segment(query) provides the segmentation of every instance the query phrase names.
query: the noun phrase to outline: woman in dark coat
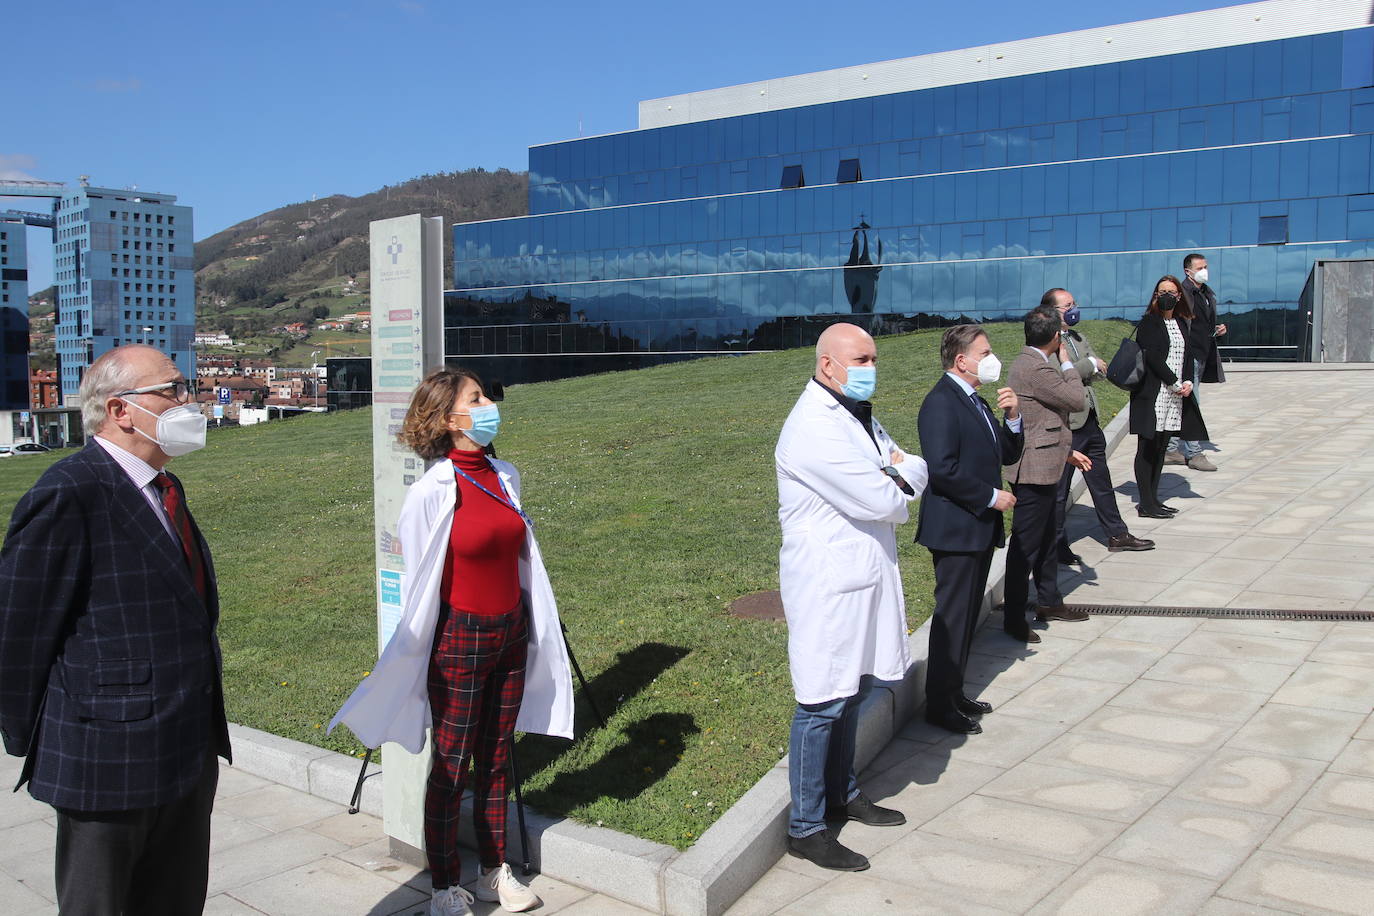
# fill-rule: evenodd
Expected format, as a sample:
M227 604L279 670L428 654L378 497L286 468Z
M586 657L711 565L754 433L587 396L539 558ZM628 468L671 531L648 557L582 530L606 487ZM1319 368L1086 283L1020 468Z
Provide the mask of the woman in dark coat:
M1168 519L1178 510L1164 505L1157 494L1168 441L1174 435L1190 440L1202 440L1208 436L1196 401L1191 397L1194 359L1188 340L1191 315L1179 281L1174 276L1165 276L1157 282L1147 310L1138 323L1136 339L1144 356L1145 373L1143 381L1130 398L1129 430L1138 437L1134 471L1139 492L1138 513L1141 517Z

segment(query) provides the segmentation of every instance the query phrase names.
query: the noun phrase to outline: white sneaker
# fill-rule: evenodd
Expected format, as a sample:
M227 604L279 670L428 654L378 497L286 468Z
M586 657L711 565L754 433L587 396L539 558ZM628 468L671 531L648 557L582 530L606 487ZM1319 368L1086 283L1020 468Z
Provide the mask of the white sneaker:
M511 912L523 912L538 906L541 902L539 897L515 877L508 863L504 863L490 871L482 870L476 884L476 898L484 902L499 902L504 910Z
M430 916L473 916L469 905L474 899L472 894L460 886L455 886L441 890L437 889L433 891L429 912Z

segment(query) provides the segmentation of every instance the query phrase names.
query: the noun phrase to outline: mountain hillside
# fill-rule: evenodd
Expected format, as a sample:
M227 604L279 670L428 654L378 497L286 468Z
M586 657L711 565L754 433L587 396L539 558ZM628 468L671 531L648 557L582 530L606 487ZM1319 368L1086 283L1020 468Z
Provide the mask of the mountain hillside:
M357 197L338 195L287 205L242 222L196 243L197 331L223 331L236 341L235 353L272 355L295 346L330 345L332 340L285 336L272 330L300 321L313 328L318 321L367 309L369 253L367 240L370 221L415 213L444 218L446 228L456 223L524 215L527 211L527 172L474 170L426 175ZM446 285L451 275L452 233L444 232L444 269ZM343 338L332 342L337 352L359 352L365 335L353 345ZM341 332L316 332L325 336Z

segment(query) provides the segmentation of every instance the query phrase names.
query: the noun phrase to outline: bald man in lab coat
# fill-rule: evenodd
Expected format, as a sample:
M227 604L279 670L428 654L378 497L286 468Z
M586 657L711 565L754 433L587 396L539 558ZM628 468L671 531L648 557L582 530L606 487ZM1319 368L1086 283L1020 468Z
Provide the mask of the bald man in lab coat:
M853 767L858 711L874 679L901 680L909 664L903 591L897 563L896 526L909 520L909 506L926 489L926 463L918 456L906 455L873 417L870 399L876 387L877 347L868 333L853 324L829 326L817 342L815 372L786 421L775 452L783 540L780 556L780 587L789 633L789 663L797 704L792 726L789 768L792 802L789 824L789 852L825 868L850 871L867 869L868 859L839 843L835 825L851 819L875 826L895 826L906 822L902 813L877 806L859 791Z

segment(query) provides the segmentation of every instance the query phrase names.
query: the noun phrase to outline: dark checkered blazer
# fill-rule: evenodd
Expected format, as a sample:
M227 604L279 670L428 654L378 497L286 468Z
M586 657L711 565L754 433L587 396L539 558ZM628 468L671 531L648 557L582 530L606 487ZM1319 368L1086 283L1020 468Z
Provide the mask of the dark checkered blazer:
M86 811L129 810L165 804L191 790L211 751L229 759L230 751L222 693L220 652L217 640L218 600L208 547L192 521L208 574L208 608L196 592L184 555L144 497L108 453L92 440L81 452L53 464L16 505L0 557L0 735L9 754L28 757L16 789L27 781L33 797L58 807Z

